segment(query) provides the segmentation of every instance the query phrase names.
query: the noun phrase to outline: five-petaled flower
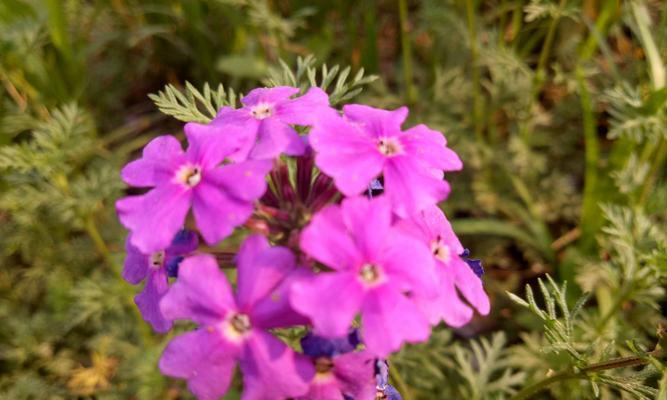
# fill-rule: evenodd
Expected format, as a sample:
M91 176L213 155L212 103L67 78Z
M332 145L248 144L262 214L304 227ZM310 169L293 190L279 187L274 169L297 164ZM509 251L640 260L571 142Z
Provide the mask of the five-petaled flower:
M156 331L164 333L170 329L172 325L171 321L165 319L159 308L159 303L168 289L168 276L175 276L179 264L185 256L197 249L198 245L197 234L191 231L183 230L176 234L171 243L167 248L148 254L143 253L131 243L131 234L126 240L126 257L122 274L124 279L132 284L137 284L145 279L146 283L143 291L135 297L135 301L144 319L151 324Z
M462 301L458 293L460 292L468 303L477 309L479 313L485 315L489 313L490 307L489 299L484 290L482 281L461 256L465 251L443 212L436 205L427 208L409 220L401 221L398 225L401 230L430 246L432 256L435 262L438 279L439 292L437 297L431 298L421 296L417 292L415 298L421 308L428 316L432 324L436 324L441 320L453 327L459 327L469 322L473 314L472 308Z
M400 128L407 116L409 110L405 107L390 111L355 104L343 106L343 117L336 112L320 112L310 134L310 142L316 153L316 165L325 173L333 178L338 189L348 197L362 193L379 175L383 176L384 194L389 197L394 213L405 218L445 198L450 190L448 183L443 179L443 171L453 171L462 169L462 163L457 154L447 147L445 137L439 132L430 129L424 125L418 125L405 131Z
M190 145L184 153L177 139L172 136L161 136L154 139L144 148L142 158L126 165L120 173L127 184L139 187L154 187L144 195L125 197L116 203L120 221L132 232L131 243L147 254L166 248L174 236L183 226L188 211L191 207L199 231L208 244L214 244L232 233L233 229L247 220L253 212L255 200L262 196L267 187L264 177L271 168L271 161L250 161L220 166L224 158L239 147L234 142L190 131L187 136Z
M187 319L198 323L199 329L177 337L169 343L160 361L160 368L164 374L187 380L189 389L200 399L216 399L225 394L230 384L237 362L243 372L244 388L243 399L282 399L301 395L307 392L309 382L315 374L313 365L305 356L297 354L267 331L271 329L305 323L305 319L290 309L287 299L288 274L295 270L295 258L288 249L281 247L270 247L265 237L253 235L245 240L238 255L238 286L235 294L211 255L199 255L183 259L179 269L179 278L162 300L161 309L166 318L173 319Z
M294 283L290 298L294 308L310 318L318 334L328 337L342 336L346 333L356 314L361 313L363 340L369 353L382 357L399 348L404 341L416 342L425 340L430 334L429 323L411 298L418 293L427 297L436 294L434 263L427 246L415 239L402 233L392 226L392 215L389 203L382 197L371 199L358 197L345 199L340 206L332 205L320 211L302 232L300 246L304 252L333 271L320 273L315 276Z
M328 108L328 95L319 88L312 88L302 96L295 98L290 98L299 92L298 88L283 86L271 88L258 88L251 91L241 100L243 107L236 109L225 107L221 109L215 119L208 124L190 123L186 125L186 132L199 132L213 136L233 138L241 143L241 148L227 156L233 160L238 161L248 159L272 159L283 153L290 155L302 155L306 148L306 143L303 139L291 125L311 125L319 111Z

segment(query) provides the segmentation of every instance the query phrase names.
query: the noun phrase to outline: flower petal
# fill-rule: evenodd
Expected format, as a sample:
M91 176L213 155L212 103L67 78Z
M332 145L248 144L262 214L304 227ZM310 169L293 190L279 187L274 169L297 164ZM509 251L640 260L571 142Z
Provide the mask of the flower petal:
M344 194L349 196L359 194L368 188L369 183L381 173L384 163L384 158L377 149L375 139L370 137L358 126L350 122L346 121L335 112L321 112L309 135L309 142L316 152L316 165L326 174L333 178L338 189Z
M334 338L346 335L354 317L360 309L364 296L363 290L356 274L349 272L335 272L333 273L321 273L311 279L305 279L294 283L290 296L290 301L294 309L310 318L314 326L316 334L325 337Z
M305 149L305 144L294 129L276 117L269 117L262 120L259 126L256 143L250 153L250 158L259 160L272 159L289 149L292 155L301 155Z
M329 103L328 95L321 89L317 87L312 87L304 95L281 104L276 108L276 114L281 120L290 124L301 125L312 125L319 110L328 107Z
M191 192L182 185L174 184L167 184L156 187L143 196L132 196L119 200L116 204L121 223L132 232L131 242L141 251L148 254L165 249L171 242L174 236L183 225L190 205Z
M142 281L146 277L148 270L148 262L149 264L148 256L140 251L136 246L132 245L131 240L131 233L126 239L125 246L126 252L126 256L122 273L123 278L128 282L135 285Z
M314 375L314 369L309 360L301 355L295 353L281 341L264 331L255 331L245 342L243 354L240 364L243 373L244 391L241 400L267 400L272 399L281 400L287 397L294 397L306 393L308 389L308 383Z
M213 245L230 235L233 231L235 227L245 222L252 214L254 208L252 203L236 199L228 195L223 188L217 187L209 179L205 179L196 186L194 191L193 208L193 212L197 226L204 239L208 244Z
M247 138L243 128L235 125L229 125L225 127L229 134L211 134L199 128L195 125L188 125L184 128L189 145L186 154L189 161L201 165L205 171L219 166L225 158L237 152L243 145Z
M355 399L372 399L376 392L374 374L374 358L364 350L359 352L354 352L341 355L334 358L334 373L337 379L339 387L344 394Z
M299 92L298 88L286 86L279 86L271 88L256 88L251 91L240 100L246 106L251 106L263 102L275 104L281 102L286 101L292 96Z
M402 234L399 230L394 228L388 236L382 251L382 259L381 263L391 277L392 281L400 283L402 290L420 294L425 297L435 297L437 294L437 278L434 259L428 247L422 242L412 237Z
M313 218L310 223L302 232L300 236L300 245L302 250L310 256L331 268L338 270L352 269L361 257L343 222L342 212L339 206L331 205L318 212Z
M166 347L159 363L160 371L165 375L188 380L188 389L200 400L217 400L227 392L232 378L235 365L235 358L239 352L238 348L223 340L221 335L215 331L209 331L201 329L175 337Z
M387 110L375 108L369 106L358 104L348 104L343 107L343 112L346 118L363 125L365 129L375 137L384 136L395 136L400 134L401 126L407 117L408 113L407 107L403 107L393 110Z
M126 183L133 186L142 187L149 187L156 186L171 179L175 169L179 162L183 160L183 151L179 142L175 137L166 135L157 137L150 141L144 148L142 158L129 163L121 170L121 176Z
M201 325L215 325L222 320L229 310L235 310L236 306L230 285L224 275L219 269L214 257L209 255L196 255L184 259L179 266L179 275L178 279L161 301L160 308L165 317L172 320L179 319L186 319L194 321Z
M461 170L463 166L462 162L457 154L452 150L447 147L447 142L443 134L437 131L432 130L425 125L421 124L405 131L401 139L405 147L406 152L421 160L433 168L446 171L454 171Z
M451 264L451 269L453 273L456 286L467 302L476 308L480 314L487 315L490 311L490 304L488 296L485 292L482 281L464 261L457 257L456 257Z
M362 253L365 261L376 261L381 255L380 253L390 228L392 215L390 206L386 198L383 196L371 200L365 197L348 198L344 200L341 207L343 220L348 231L353 233L354 241L356 246Z
M238 273L237 296L239 307L243 309L250 308L258 301L264 298L286 278L287 274L295 269L295 258L291 251L284 247L270 247L268 241L264 236L256 234L247 237L239 249L237 268Z
M160 301L167 292L169 288L167 274L163 267L158 269L152 269L148 274L146 284L144 290L135 297L135 301L144 319L152 325L153 329L157 332L164 333L170 330L172 325L171 321L164 318L159 306Z
M407 298L398 290L386 284L366 294L362 310L362 326L363 338L367 351L373 355L384 358L401 347L403 342L419 342L427 340L430 334L429 322L412 301Z
M210 171L205 178L205 180L223 188L228 193L240 200L249 202L253 202L261 197L266 190L267 186L265 177L272 167L272 162L268 160L260 161L247 161L234 164L230 164Z
M436 178L415 160L407 156L398 156L390 159L385 167L384 172L385 194L389 197L394 211L399 217L406 218L446 198L450 190L446 181Z

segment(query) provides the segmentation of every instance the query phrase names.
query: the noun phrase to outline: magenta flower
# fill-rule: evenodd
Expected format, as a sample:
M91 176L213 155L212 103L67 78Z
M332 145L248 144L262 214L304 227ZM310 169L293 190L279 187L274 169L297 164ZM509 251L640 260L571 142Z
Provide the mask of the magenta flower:
M272 159L283 153L290 155L302 155L306 148L305 142L291 125L312 125L315 116L320 109L327 108L329 103L327 94L319 88L312 88L301 97L290 98L299 92L298 88L283 86L278 87L254 89L241 100L243 107L239 109L227 107L222 108L214 120L208 125L190 123L186 125L186 132L200 132L212 135L241 138L242 147L228 157L232 160L237 161L248 159Z
M127 254L122 275L125 280L134 285L145 279L146 283L142 292L135 297L135 301L144 319L151 324L155 331L163 333L168 331L171 327L171 321L165 319L159 308L159 303L168 289L168 276L174 276L180 262L187 255L198 248L198 238L194 232L183 230L176 235L169 247L151 254L144 254L131 243L131 234L126 241L126 250Z
M161 309L165 317L172 319L188 319L200 325L198 330L181 335L172 340L166 348L159 363L161 371L166 375L187 380L189 389L201 400L217 399L227 392L237 362L243 374L244 385L243 400L265 399L270 400L303 395L308 391L308 383L314 375L314 367L305 356L296 354L267 330L304 323L305 319L291 310L286 296L290 278L286 278L295 268L295 258L287 248L270 246L264 236L254 235L245 239L238 256L238 282L236 295L212 256L200 255L184 259L179 269L179 278L162 300Z
M362 197L344 199L341 206L333 205L322 209L302 232L300 240L301 249L307 254L334 271L320 273L311 278L295 282L292 288L290 299L294 308L310 318L317 334L327 337L339 337L346 334L355 315L361 313L363 340L370 354L382 357L399 348L404 341L415 342L426 340L430 332L429 323L410 297L417 295L426 296L435 295L434 279L434 262L426 245L400 232L391 226L391 209L386 199L382 197L370 200Z
M376 391L373 376L373 357L362 351L343 354L330 357L326 356L313 357L312 362L316 372L310 384L308 392L304 395L296 398L298 400L340 400L347 398L358 400L374 398Z
M447 197L450 189L448 184L443 178L443 171L461 170L462 163L458 156L446 146L446 139L441 133L430 129L424 125L418 125L405 131L400 129L408 113L407 107L402 107L393 111L382 110L362 105L347 105L343 107L344 118L333 112L321 112L310 133L309 140L316 153L316 165L325 173L333 178L338 189L347 196L357 195L366 190L374 179L381 175L384 179L384 191L389 198L394 212L401 217L406 217Z
M129 196L119 200L116 204L121 223L132 232L132 243L144 253L151 254L167 247L178 230L183 227L188 210L192 208L197 227L207 243L214 244L229 235L235 227L247 220L253 212L253 202L264 194L266 185L264 177L271 167L271 161L255 161L219 166L225 157L238 149L234 141L188 132L189 147L184 153L177 139L172 136L161 136L154 139L144 147L142 158L131 162L124 167L121 173L123 180L130 185L140 187L154 187L147 194L136 196Z
M427 298L416 296L416 300L421 308L428 316L432 324L436 324L441 320L453 327L459 327L469 322L473 315L473 311L459 296L459 291L463 296L468 304L472 305L480 314L485 315L489 313L490 307L489 299L484 290L482 281L460 255L464 253L464 249L452 229L451 225L442 211L435 205L427 208L411 219L402 221L398 225L400 229L430 246L433 258L435 262L440 290L438 296L434 298Z

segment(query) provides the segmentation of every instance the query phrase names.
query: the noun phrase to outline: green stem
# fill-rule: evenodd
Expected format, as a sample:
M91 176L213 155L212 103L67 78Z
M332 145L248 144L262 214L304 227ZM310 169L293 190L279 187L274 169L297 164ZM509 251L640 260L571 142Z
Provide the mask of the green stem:
M405 102L410 105L416 103L416 88L414 87L413 80L411 44L408 29L408 13L407 0L398 0L400 26L401 44L402 52L403 72L405 84Z
M395 369L391 368L389 370L390 379L395 385L404 400L411 400L412 398L411 393L408 386L399 373Z
M576 70L576 74L577 82L579 87L582 111L585 148L585 166L584 189L580 224L582 231L582 244L584 248L592 248L595 236L602 222L602 216L600 208L598 204L598 174L599 146L595 124L595 119L593 113L592 100L586 84L582 68L579 65Z
M647 202L648 197L654 188L654 184L662 168L662 166L667 158L667 140L661 137L657 148L655 157L641 190L638 205L642 206Z
M475 7L474 0L465 0L467 23L470 44L471 62L472 85L473 99L473 113L475 134L478 144L484 144L483 129L483 109L484 105L481 93L481 75L478 63L479 51L475 21Z
M544 80L546 64L549 58L555 37L556 29L560 20L562 12L568 0L560 0L558 11L557 15L551 20L548 28L547 35L540 54L535 77L535 86L537 89Z
M639 32L639 36L645 51L650 68L650 73L653 86L657 90L662 89L666 83L666 73L665 68L654 40L650 31L650 18L644 4L638 1L630 2L633 14L635 18Z
M99 254L104 260L107 265L115 271L118 271L112 257L110 252L95 223L93 216L91 214L86 220L85 225L85 229L88 235L93 242L96 249Z
M643 365L649 363L649 357L633 356L629 356L593 364L579 370L574 371L570 370L560 372L545 379L528 386L516 393L510 400L518 400L529 399L534 395L545 389L553 383L561 381L577 379L585 379L592 373L613 369ZM661 356L664 350L656 350L648 354L648 356Z

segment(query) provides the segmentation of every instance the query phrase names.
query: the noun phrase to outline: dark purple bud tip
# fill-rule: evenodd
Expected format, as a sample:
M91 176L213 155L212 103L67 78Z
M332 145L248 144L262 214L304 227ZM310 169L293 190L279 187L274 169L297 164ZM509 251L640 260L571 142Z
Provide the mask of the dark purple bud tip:
M368 197L371 198L382 194L384 190L382 179L383 178L377 178L372 180L368 187L367 192Z
M304 354L313 357L330 357L354 351L360 342L357 330L353 330L345 337L333 339L324 338L313 334L312 332L308 332L301 340L301 344Z
M394 387L390 385L386 385L381 391L379 389L378 394L378 399L395 400L402 400L402 398L400 394ZM380 396L385 396L383 397L379 397Z
M183 256L179 256L171 258L168 262L167 262L165 266L169 277L177 278L178 276L178 270L180 263L184 258Z
M470 254L470 250L466 248L460 256L468 265L475 274L477 276L481 279L484 274L484 270L482 265L482 261L478 259L473 259L467 258Z

